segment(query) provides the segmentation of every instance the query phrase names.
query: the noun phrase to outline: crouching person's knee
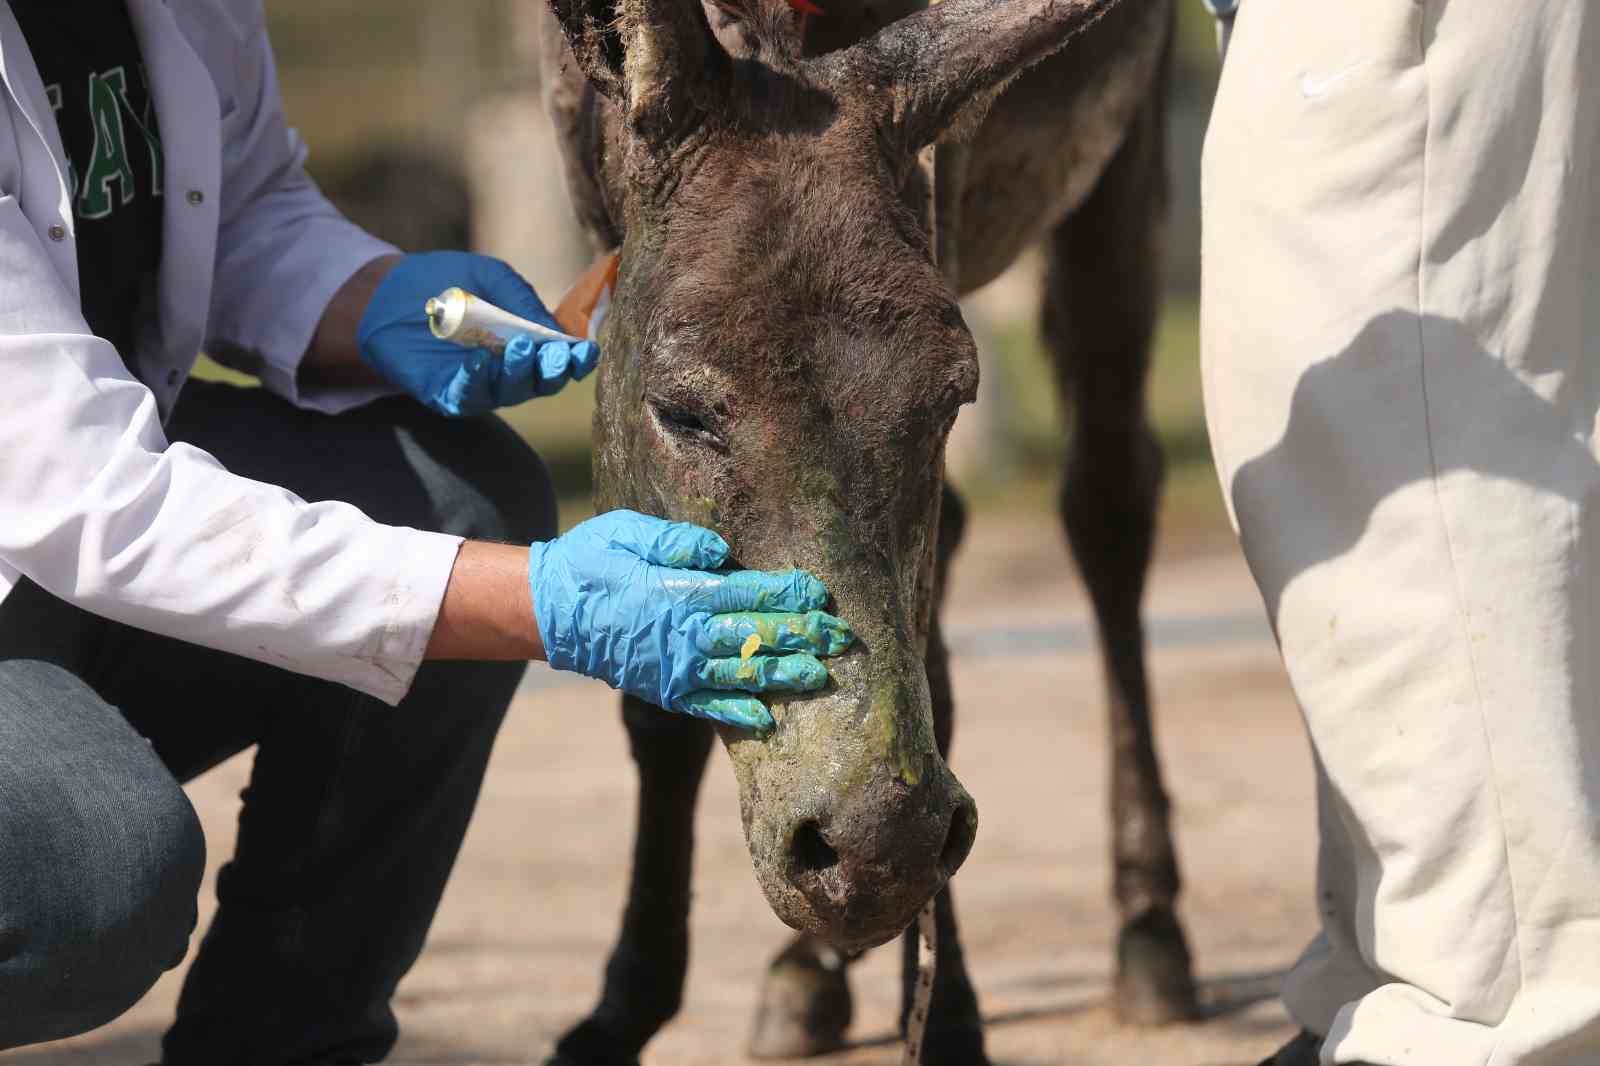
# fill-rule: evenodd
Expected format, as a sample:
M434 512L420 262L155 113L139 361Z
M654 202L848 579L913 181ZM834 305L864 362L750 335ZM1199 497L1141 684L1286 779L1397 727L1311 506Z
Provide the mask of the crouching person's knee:
M440 531L472 539L521 544L553 538L557 532L557 501L551 476L543 460L497 415L461 420L431 418L415 420L406 430L409 439L408 458L426 495L431 516L409 524L424 524Z
M461 494L461 509L450 518L469 527L465 535L478 539L520 544L551 539L557 534L557 501L552 479L542 458L497 417L480 420L478 450L482 462L473 472L470 488Z
M80 766L70 780L60 774L0 783L0 1005L0 1049L61 1038L93 1029L119 1016L145 994L163 972L181 963L196 922L196 901L205 862L204 842L198 820L183 791L151 754L148 762L132 758L123 766Z

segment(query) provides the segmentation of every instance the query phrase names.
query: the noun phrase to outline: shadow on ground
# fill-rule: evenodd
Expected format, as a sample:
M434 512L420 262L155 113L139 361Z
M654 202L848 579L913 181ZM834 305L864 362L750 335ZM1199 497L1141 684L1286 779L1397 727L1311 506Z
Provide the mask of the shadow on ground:
M28 1050L0 1053L0 1061L12 1066L141 1066L154 1061L164 1029L156 1027L140 1027L120 1030L89 1045L77 1047L58 1046L45 1050ZM490 1049L468 1043L430 1041L424 1039L408 1039L404 1055L393 1058L393 1066L527 1066L538 1061L539 1040L530 1040L528 1053L521 1055L507 1055L503 1049Z
M1098 992L1106 988L1106 976L1102 974L1056 975L1027 983L1034 989L1081 990L1091 995L1077 996L1066 1002L984 1013L985 1027L989 1032L1009 1026L1042 1021L1058 1021L1104 1008L1105 1002ZM1206 1024L1241 1013L1251 1007L1276 998L1286 970L1270 970L1229 975L1201 980L1199 994L1203 1012L1199 1024ZM846 1043L844 1051L898 1046L902 1037L896 1032L883 1032ZM1261 1027L1263 1032L1276 1030L1282 1024L1275 1019ZM997 1060L993 1066L1008 1066Z

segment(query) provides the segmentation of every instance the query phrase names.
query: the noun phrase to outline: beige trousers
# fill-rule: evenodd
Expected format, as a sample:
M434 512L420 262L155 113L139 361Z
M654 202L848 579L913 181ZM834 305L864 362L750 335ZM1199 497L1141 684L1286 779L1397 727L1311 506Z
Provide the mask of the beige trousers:
M1245 0L1237 20L1205 151L1203 341L1207 413L1221 481L1308 727L1317 766L1320 932L1289 975L1283 998L1302 1025L1328 1036L1323 1061L1398 1066L1600 1065L1600 389L1600 222L1595 151L1600 124L1600 1L1573 0Z

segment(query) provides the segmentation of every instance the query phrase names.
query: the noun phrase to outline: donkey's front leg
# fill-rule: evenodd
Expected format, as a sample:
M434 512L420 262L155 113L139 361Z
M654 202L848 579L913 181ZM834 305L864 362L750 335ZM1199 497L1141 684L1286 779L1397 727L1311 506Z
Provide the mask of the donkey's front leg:
M628 696L623 701L623 715L640 779L632 877L620 936L607 965L602 998L590 1016L563 1036L547 1066L637 1066L638 1055L646 1043L679 1009L688 962L690 889L694 814L699 786L714 736L711 726L702 720L665 714Z
M798 934L770 964L761 991L748 1052L754 1059L794 1059L826 1054L842 1047L852 1018L852 999L845 972L849 961L825 943L806 934Z

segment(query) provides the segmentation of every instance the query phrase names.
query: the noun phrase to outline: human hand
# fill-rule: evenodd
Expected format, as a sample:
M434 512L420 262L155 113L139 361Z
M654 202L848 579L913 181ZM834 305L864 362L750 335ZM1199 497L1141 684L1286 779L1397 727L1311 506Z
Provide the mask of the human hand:
M837 655L849 647L855 636L846 622L820 610L829 596L823 583L807 572L714 571L723 565L730 549L718 534L701 527L619 509L590 519L557 539L532 545L529 573L536 619L551 666L588 675L668 710L762 731L773 728L773 719L764 704L750 693L814 691L825 686L829 673L819 657Z
M1219 60L1224 62L1240 0L1202 0L1203 4L1216 21L1217 44Z
M599 350L593 342L538 341L526 335L511 339L503 353L465 348L433 336L424 308L428 300L451 287L459 287L519 317L558 329L550 314L532 288L507 263L466 252L435 252L404 256L380 282L359 324L357 336L361 359L386 380L434 410L452 417L479 414L559 391L570 380L582 380L595 366Z

